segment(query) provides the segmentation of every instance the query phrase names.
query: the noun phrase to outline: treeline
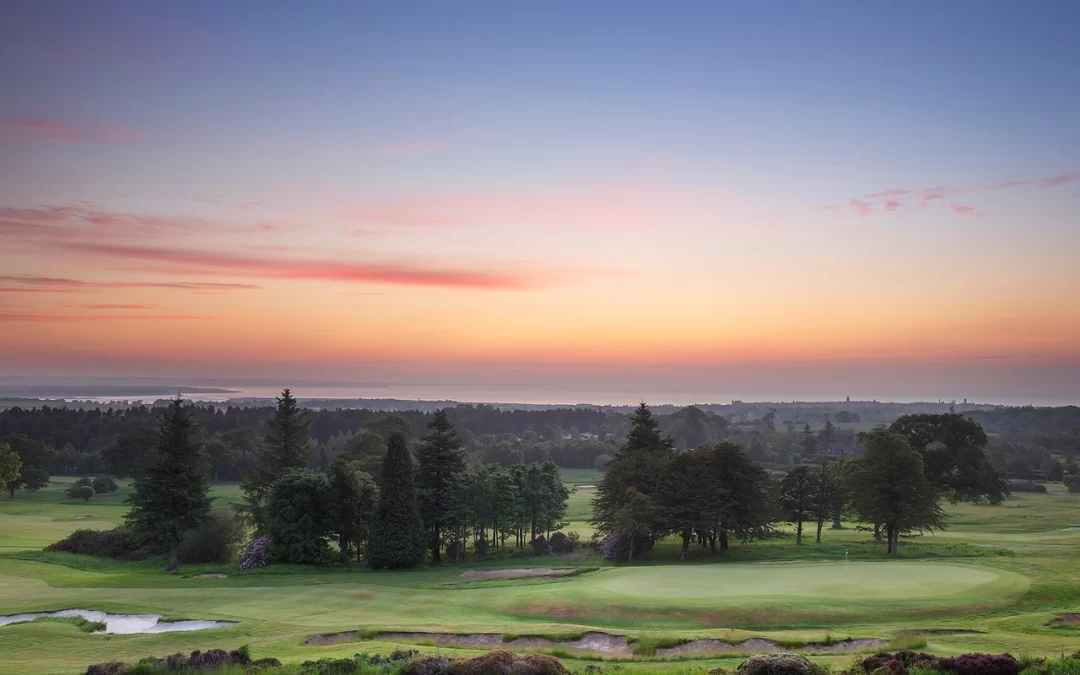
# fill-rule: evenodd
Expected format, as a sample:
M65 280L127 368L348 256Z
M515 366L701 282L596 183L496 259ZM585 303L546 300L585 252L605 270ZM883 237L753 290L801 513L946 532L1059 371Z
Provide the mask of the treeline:
M376 568L404 568L423 563L429 551L432 562L439 562L444 551L456 560L471 546L481 558L492 548L503 548L511 538L515 547L543 551L563 523L569 493L554 462L474 470L466 463L464 447L447 413L434 412L427 426L428 433L410 448L399 419L380 430L387 435L383 451L357 458L339 454L322 470L311 469L310 412L299 407L287 388L267 425L267 435L253 448L250 465L241 484L245 503L238 511L257 537L247 550L245 569L275 562L312 565L361 560ZM179 567L182 540L221 522L221 513L212 518L208 478L209 457L193 409L178 398L165 409L153 437L154 447L131 466L134 483L126 523L139 543L159 543L169 551L168 570ZM19 456L0 445L0 468L8 456Z
M999 503L1008 493L1003 475L994 469L984 452L988 439L978 424L960 414L921 414L902 417L889 426L860 435L863 455L794 468L778 481L754 462L745 449L731 442L708 443L688 452L677 452L671 439L664 436L647 406L643 403L633 415L627 439L609 464L595 496L593 523L604 539L603 552L610 560L629 561L651 549L656 542L671 535L681 537L683 560L694 542L723 555L732 539L747 541L774 536L777 522L795 523L798 543L802 543L804 522L815 523L819 542L823 525L830 518L838 528L842 516L872 525L876 536L886 539L888 554L896 554L901 534L944 527L942 500Z

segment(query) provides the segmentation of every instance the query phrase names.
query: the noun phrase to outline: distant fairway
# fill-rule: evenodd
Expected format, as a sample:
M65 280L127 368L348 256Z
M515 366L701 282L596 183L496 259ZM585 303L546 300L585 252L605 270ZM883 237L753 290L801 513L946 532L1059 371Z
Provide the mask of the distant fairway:
M786 597L870 600L875 599L907 599L951 595L1002 580L1002 573L990 569L938 563L885 562L881 563L825 563L744 565L677 567L646 567L614 570L598 576L596 585L607 592L640 598L673 599L681 600L738 598L743 601L753 596L782 596ZM1015 587L1016 580L1011 578L1005 587Z

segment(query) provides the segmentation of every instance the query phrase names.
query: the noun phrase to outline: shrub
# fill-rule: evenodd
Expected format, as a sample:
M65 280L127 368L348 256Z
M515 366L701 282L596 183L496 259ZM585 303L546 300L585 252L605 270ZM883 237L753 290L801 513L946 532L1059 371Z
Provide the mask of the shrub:
M98 476L93 479L92 486L97 493L100 494L112 493L118 490L118 486L116 482L107 476Z
M473 658L449 659L432 656L422 656L411 661L404 667L401 675L566 675L568 671L557 658L544 654L518 654L505 650L494 650Z
M939 669L959 675L1019 675L1021 671L1019 662L1010 654L1003 654L997 655L978 653L974 653L953 657L942 658L938 660Z
M111 530L103 530L83 529L77 530L64 539L48 546L45 550L128 560L137 560L146 558L161 552L160 545L142 546L129 529L119 527Z
M217 508L212 511L205 521L196 528L185 533L181 543L180 554L183 561L195 563L216 563L227 564L234 560L237 550L244 536L244 528L232 510L228 508Z
M826 675L826 671L801 655L781 653L761 654L752 657L740 664L736 671L736 675Z
M568 533L558 532L552 534L548 542L553 553L560 554L568 554L574 552L578 547L580 543L580 537L577 532L572 531Z
M92 487L93 478L84 477L75 480L65 491L66 496L71 499L75 499L82 498L81 489L88 486Z
M328 506L328 498L331 494L331 486L326 474L306 469L296 469L288 472L271 485L266 512L269 516L266 530L270 540L269 549L270 559L275 562L312 565L329 564L337 559L328 544L330 510Z
M1019 492L1040 493L1046 493L1048 488L1043 484L1032 481L1014 480L1009 480L1007 483L1008 490L1013 493Z
M199 650L192 651L188 657L179 652L172 654L165 658L147 657L132 666L122 662L111 662L93 665L87 668L86 675L152 675L157 673L180 672L217 672L232 668L245 668L245 672L258 672L263 669L280 668L282 664L275 658L265 658L255 661L251 659L249 651L246 646L230 652L220 649L212 649L204 652Z
M1076 493L1080 492L1080 476L1074 475L1067 475L1062 478L1062 481L1070 493Z
M475 548L476 556L478 560L485 560L489 546L486 536L482 536L476 541Z
M534 555L540 556L549 554L551 550L550 546L547 540L542 536L537 537L531 541L531 545Z
M269 538L265 536L261 536L251 541L246 548L240 566L240 570L246 570L264 568L270 564L269 555Z

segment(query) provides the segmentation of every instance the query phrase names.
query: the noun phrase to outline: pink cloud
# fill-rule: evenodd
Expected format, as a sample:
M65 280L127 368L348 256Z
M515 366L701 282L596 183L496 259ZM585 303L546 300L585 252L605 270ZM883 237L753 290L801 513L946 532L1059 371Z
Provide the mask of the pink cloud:
M889 200L884 202L884 206L887 211L894 212L898 211L900 208L900 202L895 200Z
M1071 173L1067 174L1063 174L1038 181L1038 185L1041 187L1049 187L1068 184L1076 181L1080 181L1080 173Z
M875 193L865 195L865 198L870 199L885 197L902 196L910 194L909 190L895 188L893 189L888 189Z
M155 305L141 304L90 304L85 306L87 309L102 310L126 310L149 309L153 308Z
M56 239L65 239L89 237L126 239L132 236L157 238L168 235L188 235L226 229L223 225L197 218L179 216L175 217L148 216L104 211L87 202L62 206L48 206L27 208L9 207L0 207L0 236L27 238L42 237Z
M56 247L84 254L155 264L153 271L188 274L381 284L503 290L532 289L551 285L572 276L578 277L601 272L596 270L546 270L541 272L504 268L489 264L482 264L473 269L438 267L405 262L357 262L353 261L255 258L226 253L218 253L198 250L115 245L84 242L61 242ZM161 264L172 265L167 269L160 268Z
M78 125L70 124L42 117L0 118L0 134L24 140L40 140L64 142L129 142L143 140L147 134L117 125L94 125L90 124Z
M272 232L277 230L281 228L282 223L275 221L261 221L256 224L256 228L262 231L267 232Z
M988 212L978 210L969 205L955 203L950 206L953 212L959 215L971 215L975 216L988 215Z
M205 316L175 315L138 315L134 314L112 315L69 315L47 314L0 314L0 321L27 323L70 323L93 322L122 321L176 321L199 320L216 320L221 317Z
M91 290L132 289L142 288L205 291L258 290L264 287L256 285L241 283L191 282L149 282L135 281L113 282L96 282L65 278L24 275L0 275L0 283L13 284L17 286L0 290L0 292L35 292L52 293L81 292Z
M871 215L874 211L873 207L869 203L856 199L851 199L848 204L860 215Z

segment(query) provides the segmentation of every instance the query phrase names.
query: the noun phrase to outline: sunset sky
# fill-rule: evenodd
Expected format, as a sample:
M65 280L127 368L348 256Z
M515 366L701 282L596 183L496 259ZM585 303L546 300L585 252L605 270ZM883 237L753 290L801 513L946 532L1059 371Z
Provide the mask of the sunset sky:
M544 391L531 399L586 399L588 392L621 392L632 400L780 397L1080 402L1080 2L1050 2L515 2L3 2L0 13L0 377L152 377L245 382L358 382Z

